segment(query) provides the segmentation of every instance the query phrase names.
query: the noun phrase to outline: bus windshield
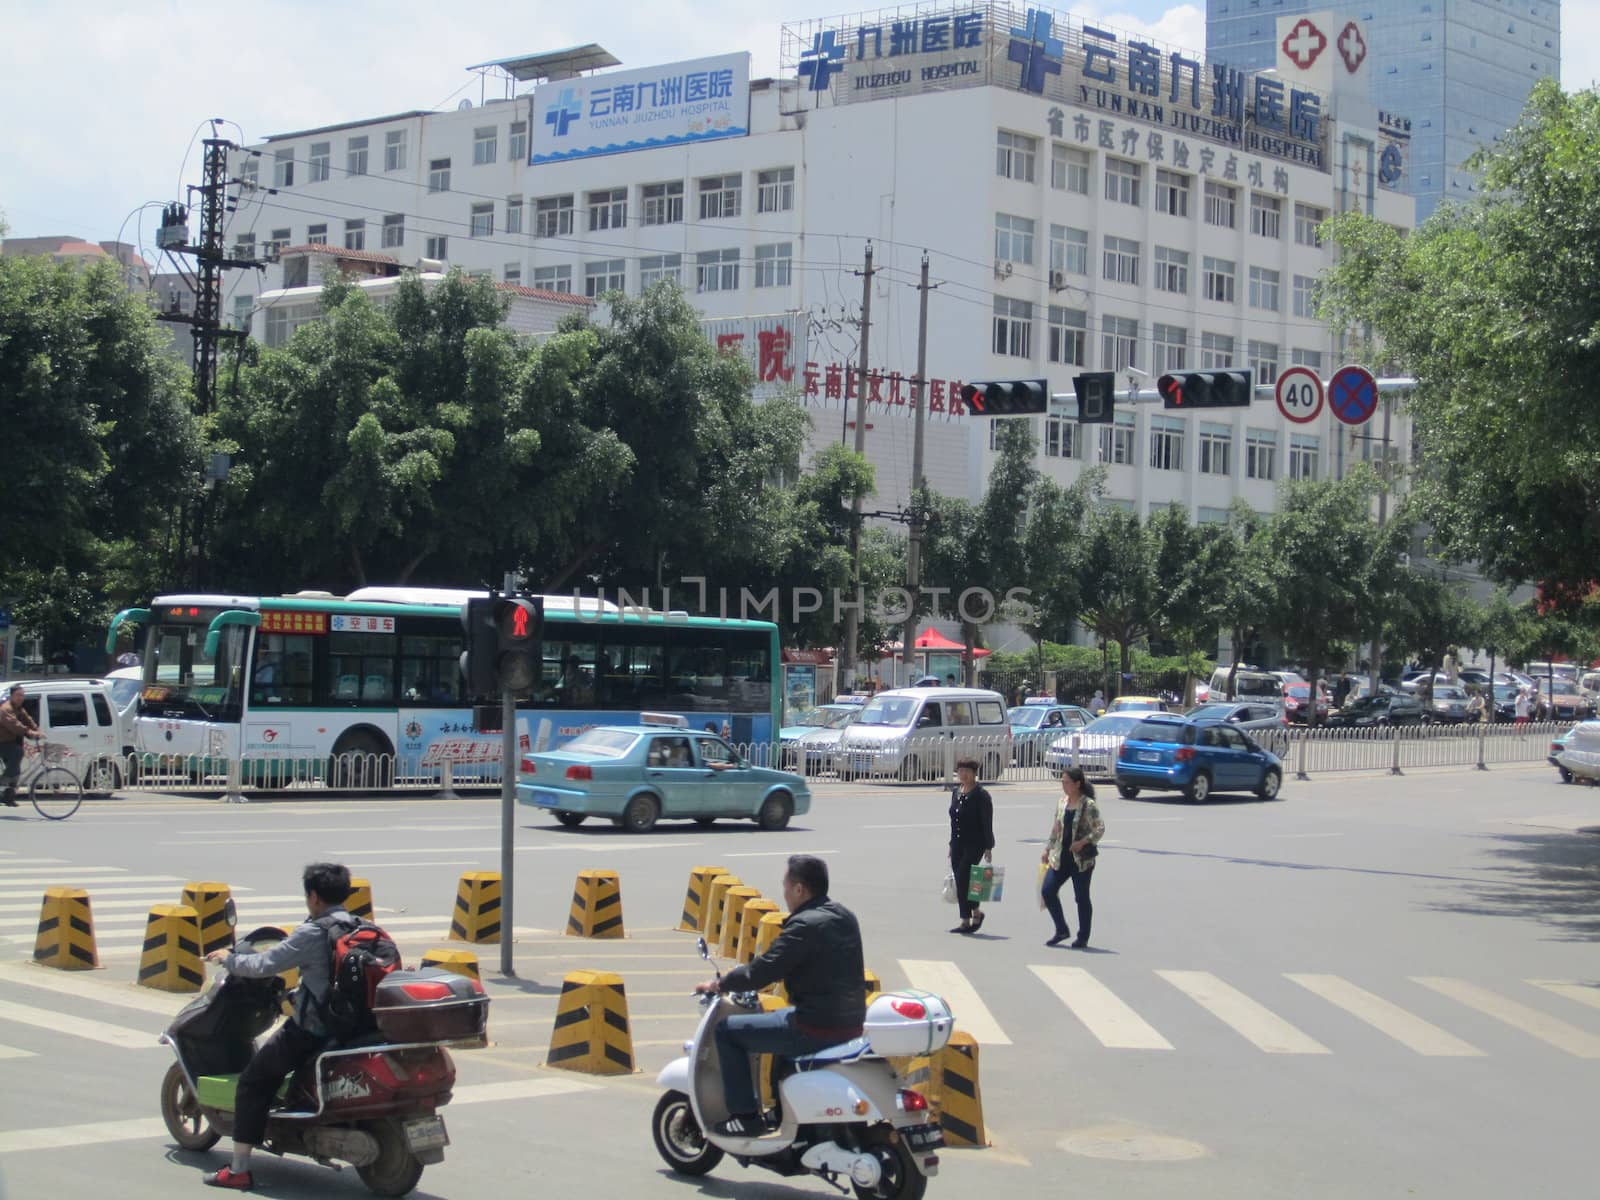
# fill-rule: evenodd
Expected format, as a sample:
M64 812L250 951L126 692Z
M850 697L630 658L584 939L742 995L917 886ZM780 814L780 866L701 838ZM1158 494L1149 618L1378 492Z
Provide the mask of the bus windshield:
M140 707L141 714L197 716L210 720L238 720L241 712L241 685L243 652L249 630L241 626L226 626L221 632L214 656L204 653L210 618L216 614L207 612L200 619L158 623L150 630L145 661L144 687Z

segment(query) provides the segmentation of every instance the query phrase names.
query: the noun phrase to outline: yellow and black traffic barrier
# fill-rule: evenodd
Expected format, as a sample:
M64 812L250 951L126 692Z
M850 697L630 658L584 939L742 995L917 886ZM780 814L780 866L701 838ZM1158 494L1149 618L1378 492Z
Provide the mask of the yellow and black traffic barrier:
M502 913L502 878L499 872L476 871L463 873L460 878L448 940L479 944L498 944L501 939Z
M754 951L755 957L765 953L781 932L785 918L781 912L770 912L762 915L756 923L756 938ZM787 1004L787 994L782 982L776 982L762 990L767 994L782 998Z
M866 988L866 1002L870 1004L877 994L883 990L880 978L871 969L864 969L864 981Z
M948 1143L953 1146L985 1147L989 1145L984 1126L979 1078L979 1047L973 1036L959 1029L952 1033L949 1043L939 1053L939 1119Z
M773 1073L775 1062L775 1055L763 1054L756 1057L756 1067L759 1092L763 1111L768 1111L777 1108L776 1090L773 1081ZM763 1012L777 1011L788 1006L788 1000L784 997L769 995L761 995L760 1000Z
M728 872L724 866L697 866L691 869L682 913L677 929L690 932L705 932L709 888L713 879Z
M748 964L755 956L761 921L766 915L779 912L777 904L769 899L758 897L749 901L745 904L742 916L739 937L735 953L739 963Z
M195 909L199 919L200 951L202 956L218 949L230 949L234 947L237 922L236 911L229 886L220 882L191 882L183 888L180 904Z
M726 906L726 896L729 889L742 885L742 879L730 873L726 873L714 878L710 885L705 924L702 931L709 946L714 949L720 945L724 913Z
M170 992L197 992L204 985L204 975L200 945L199 917L195 909L187 905L154 905L149 911L137 979L138 985Z
M351 878L351 890L344 904L345 909L352 915L370 922L374 920L373 898L370 881L364 878L355 877Z
M739 944L746 904L760 897L759 889L745 885L728 888L725 896L723 918L717 953L724 958L732 958L736 955Z
M577 875L566 931L566 935L595 938L620 938L625 937L619 875L613 870L584 870Z
M426 952L419 964L420 968L436 968L463 976L475 980L481 980L478 956L472 951L441 948L435 948Z
M44 891L33 957L39 964L65 970L85 970L99 968L99 963L88 891L78 888L51 886Z
M624 985L620 975L604 971L579 970L567 974L564 980L546 1062L549 1066L593 1074L626 1074L634 1071L633 1048Z

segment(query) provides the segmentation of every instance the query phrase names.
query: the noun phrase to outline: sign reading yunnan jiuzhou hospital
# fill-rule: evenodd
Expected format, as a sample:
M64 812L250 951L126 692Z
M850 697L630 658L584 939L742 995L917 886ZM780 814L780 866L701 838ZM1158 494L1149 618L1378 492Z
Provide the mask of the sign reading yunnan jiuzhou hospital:
M561 80L539 87L531 97L531 165L747 135L749 124L749 53L737 53L644 69Z

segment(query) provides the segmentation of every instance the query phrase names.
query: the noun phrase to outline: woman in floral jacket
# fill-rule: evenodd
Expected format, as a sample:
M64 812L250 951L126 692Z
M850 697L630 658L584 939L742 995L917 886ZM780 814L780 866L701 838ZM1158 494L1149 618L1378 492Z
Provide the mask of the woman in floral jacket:
M1047 868L1041 886L1042 900L1055 925L1055 932L1046 942L1046 946L1056 946L1073 936L1065 919L1059 896L1063 883L1071 879L1079 923L1079 933L1071 948L1086 948L1090 936L1093 910L1090 894L1090 885L1105 824L1094 798L1094 789L1079 766L1065 768L1061 777L1063 795L1058 805L1054 823L1041 861Z

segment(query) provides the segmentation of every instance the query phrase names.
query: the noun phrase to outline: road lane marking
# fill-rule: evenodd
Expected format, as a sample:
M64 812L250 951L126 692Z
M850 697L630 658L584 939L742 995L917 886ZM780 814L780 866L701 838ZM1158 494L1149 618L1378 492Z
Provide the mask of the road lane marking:
M1051 990L1104 1046L1116 1049L1148 1049L1171 1050L1173 1045L1085 968L1030 964L1029 969L1048 986Z
M1416 1052L1425 1056L1468 1057L1482 1056L1483 1051L1390 1002L1335 975L1303 974L1286 974L1287 978Z
M1328 1049L1260 1004L1209 972L1193 971L1157 970L1157 974L1262 1050L1269 1053L1304 1054L1330 1054Z
M0 872L15 865L30 864L61 864L70 860L52 857L28 857L24 858L8 857L0 860Z
M145 889L123 889L127 891L145 893L149 899L123 898L106 900L100 899L101 893L97 888L91 896L91 906L97 922L111 918L101 916L106 910L123 909L143 909L154 903L176 903L178 894L172 889L149 888ZM25 903L0 903L0 914L9 915L31 912L36 918L39 912L42 895L36 895L32 901ZM303 902L303 896L290 895L274 896L250 895L249 900L252 904L273 905Z
M22 1058L35 1056L35 1052L8 1046L0 1045L0 1060Z
M1554 1017L1461 979L1446 977L1412 977L1413 981L1577 1057L1588 1059L1600 1058L1600 1037Z
M227 846L236 846L241 844L241 838L236 837L207 840L158 841L157 846L177 847L176 846L190 847L226 845ZM293 837L278 838L253 836L248 839L248 843L251 847L267 844L287 844L299 842L304 839Z
M106 889L106 894L130 894L150 891L150 887L126 888L122 884L185 883L184 877L170 875L146 875L142 876L114 875L86 878L95 874L68 867L60 871L51 872L37 880L12 879L0 878L0 899L17 899L39 894L35 889L44 886L95 886L102 884L114 885Z
M125 876L129 868L116 866L34 866L13 870L0 864L0 886L10 879L28 883L34 877L60 875L67 872L80 876L107 876L118 877Z
M103 976L73 974L27 964L0 964L0 983L8 983L156 1014L170 1018L194 997L190 994L168 994L140 988L132 982L123 983L111 981Z
M766 857L789 856L796 853L817 856L835 854L841 852L836 849L809 849L805 850L790 850L728 853L720 856L727 858Z
M895 824L871 824L862 826L863 829L871 830L892 829L947 828L949 824L948 820L940 822L917 823Z
M1545 980L1527 980L1528 983L1564 997L1595 1008L1600 1008L1600 985L1586 984L1565 981Z
M566 1078L556 1077L505 1081L457 1087L452 1092L449 1107L453 1108L462 1104L491 1103L587 1091L601 1090L600 1086Z
M947 1001L955 1017L956 1027L970 1033L981 1046L1012 1044L964 974L954 962L934 960L898 960L911 985L937 994Z
M68 1126L57 1126L0 1132L0 1155L24 1151L62 1149L115 1142L170 1137L163 1120L159 1118L140 1118L127 1120L100 1122Z
M134 1029L56 1012L8 1001L0 1001L0 1020L33 1026L122 1048L150 1048L158 1045L155 1031Z
M411 861L385 861L369 862L350 859L343 863L353 873L384 868L452 866L473 865L482 862L481 858Z

